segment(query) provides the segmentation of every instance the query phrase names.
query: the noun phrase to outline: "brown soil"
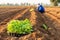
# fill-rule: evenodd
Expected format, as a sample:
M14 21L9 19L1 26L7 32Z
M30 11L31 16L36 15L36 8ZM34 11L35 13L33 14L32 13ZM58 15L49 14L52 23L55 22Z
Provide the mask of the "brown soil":
M6 15L6 14L3 14L4 16L3 16L3 19L2 19L2 16L0 16L0 20L2 20L0 21L0 40L60 40L60 21L59 21L60 19L59 19L59 16L60 14L59 13L60 13L60 11L57 11L57 10L60 10L60 8L58 7L55 8L55 7L52 7L50 8L50 7L46 8L46 12L44 14L42 14L35 10L31 12L29 10L28 8L24 10L24 9L21 9L21 12L20 9L17 9L17 10L12 12L12 11L8 12L8 14ZM23 35L24 36L16 37L16 36L13 37L13 36L11 36L7 34L7 30L6 30L7 25L6 25L9 21L13 19L23 20L27 18L31 21L31 24L33 25L34 32L31 33L31 34ZM45 23L48 26L48 30L46 30L44 28L42 28L42 24L44 24ZM11 18L8 20L8 18ZM4 22L6 22L5 25ZM6 21L8 21L7 23ZM55 9L57 9L55 10ZM4 12L4 11L3 11ZM54 12L55 11L55 12ZM11 14L11 15L10 14ZM7 17L6 16L7 16ZM12 17L11 16L12 16ZM5 17L6 17L6 18ZM7 19L7 20L6 20ZM6 21L5 21L6 20Z

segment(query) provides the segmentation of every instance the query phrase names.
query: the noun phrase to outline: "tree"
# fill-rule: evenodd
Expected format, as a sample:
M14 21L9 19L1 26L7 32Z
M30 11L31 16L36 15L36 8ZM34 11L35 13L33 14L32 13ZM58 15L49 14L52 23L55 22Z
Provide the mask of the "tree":
M8 6L11 4L7 3Z
M58 3L60 3L60 0L58 0Z
M15 6L19 6L20 5L16 3Z
M52 6L58 6L58 1L56 0L50 0Z

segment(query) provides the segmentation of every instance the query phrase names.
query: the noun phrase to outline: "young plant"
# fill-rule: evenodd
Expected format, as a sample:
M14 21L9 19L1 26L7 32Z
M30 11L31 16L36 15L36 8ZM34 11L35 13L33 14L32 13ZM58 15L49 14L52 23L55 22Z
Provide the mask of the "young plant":
M23 34L27 34L32 32L32 27L31 22L27 19L23 20L19 21L21 20L13 20L8 23L7 29L8 33L12 33Z
M48 28L46 24L43 24L42 26L46 31Z

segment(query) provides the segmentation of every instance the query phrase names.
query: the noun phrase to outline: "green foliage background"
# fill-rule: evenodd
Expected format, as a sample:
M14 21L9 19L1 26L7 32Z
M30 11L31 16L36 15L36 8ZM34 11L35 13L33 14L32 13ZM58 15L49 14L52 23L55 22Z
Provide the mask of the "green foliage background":
M60 4L60 0L56 0L59 2Z

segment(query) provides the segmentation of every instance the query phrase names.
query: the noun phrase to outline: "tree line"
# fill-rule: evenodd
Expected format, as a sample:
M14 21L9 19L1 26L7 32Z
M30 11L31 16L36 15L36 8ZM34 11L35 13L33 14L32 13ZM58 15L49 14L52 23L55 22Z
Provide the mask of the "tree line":
M60 3L60 0L50 0L52 6L58 6L58 3Z
M28 3L22 3L18 4L18 3L15 4L9 3L5 4L0 4L0 6L30 6L32 4ZM60 3L60 0L50 0L51 4L51 6L58 6L58 3ZM34 3L33 5L35 5Z

